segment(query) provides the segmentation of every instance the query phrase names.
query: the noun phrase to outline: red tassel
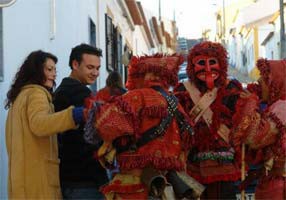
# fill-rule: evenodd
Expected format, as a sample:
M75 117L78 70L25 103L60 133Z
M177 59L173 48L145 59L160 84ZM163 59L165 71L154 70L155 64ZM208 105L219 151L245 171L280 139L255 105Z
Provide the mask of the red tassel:
M147 156L141 155L137 156L129 155L124 154L126 155L119 155L118 161L119 165L122 169L130 169L143 168L149 165L150 165L159 170L168 170L170 169L183 170L185 166L185 163L174 157L172 158L164 158L156 157L148 155Z
M100 190L103 194L107 194L111 192L128 193L144 192L143 191L147 188L142 184L138 184L126 185L122 185L119 183L111 183L111 184L104 186L101 187Z
M192 174L191 172L188 172L189 175L194 178L199 182L203 184L209 184L214 182L223 181L236 181L240 179L241 175L241 173L239 172L231 174L223 175L219 175L204 177L202 177L196 174Z

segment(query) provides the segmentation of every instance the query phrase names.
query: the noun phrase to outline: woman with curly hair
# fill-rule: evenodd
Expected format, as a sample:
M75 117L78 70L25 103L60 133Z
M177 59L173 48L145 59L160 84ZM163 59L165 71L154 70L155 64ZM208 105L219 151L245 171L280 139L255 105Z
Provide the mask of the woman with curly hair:
M6 144L9 161L8 186L8 194L10 199L57 199L61 198L59 179L59 164L56 133L75 128L82 118L83 108L70 107L60 112L55 113L53 108L51 92L55 84L57 57L51 54L40 50L30 53L16 74L13 84L7 94L7 100L5 108L9 109L6 124Z

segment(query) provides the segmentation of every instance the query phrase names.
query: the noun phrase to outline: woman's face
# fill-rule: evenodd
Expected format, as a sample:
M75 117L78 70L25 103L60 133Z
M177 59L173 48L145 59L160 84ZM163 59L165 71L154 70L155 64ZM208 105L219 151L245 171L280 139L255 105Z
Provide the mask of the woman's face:
M44 65L44 71L45 79L46 79L44 83L44 87L45 86L50 89L53 88L56 77L56 68L55 63L52 59L48 58Z

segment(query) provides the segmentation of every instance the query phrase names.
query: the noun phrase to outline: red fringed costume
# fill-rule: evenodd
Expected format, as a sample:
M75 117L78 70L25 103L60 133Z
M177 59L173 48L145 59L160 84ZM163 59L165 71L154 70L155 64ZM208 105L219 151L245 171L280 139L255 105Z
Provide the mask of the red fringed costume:
M236 160L234 150L229 141L229 132L232 127L232 117L235 112L235 106L240 92L242 88L240 83L235 80L227 80L227 52L221 44L207 41L195 45L191 50L188 56L188 60L187 73L190 81L179 84L175 89L175 94L186 111L195 123L192 147L188 157L188 164L187 168L189 175L195 178L200 182L206 185L206 189L201 198L215 199L234 198L234 190L233 181L237 181L240 177L240 170ZM206 97L211 95L211 98Z
M257 66L260 71L261 78L258 85L250 87L256 93L253 93L246 98L239 100L238 111L234 118L234 125L233 140L235 145L238 150L242 143L244 143L250 148L262 153L261 162L264 166L264 171L259 179L259 180L255 193L255 199L286 199L286 98L286 60L271 60L261 59L257 61ZM268 105L265 111L259 112L259 101L267 101ZM260 98L256 95L256 94L260 94Z
M104 142L103 146L98 150L97 157L104 162L110 161L115 156L120 168L120 173L114 176L113 180L107 185L102 187L102 191L105 195L107 199L147 199L148 192L145 185L141 182L142 169L149 167L159 170L184 170L186 161L185 156L184 142L188 143L189 133L181 131L175 118L172 119L169 125L161 136L152 140L144 145L137 148L130 148L129 150L121 152L114 145L123 146L128 143L134 144L147 130L160 124L161 120L167 116L168 112L167 108L168 106L166 99L157 91L151 87L158 86L168 93L168 87L177 83L177 75L179 67L183 60L181 56L175 55L171 56L155 55L153 56L133 57L129 65L127 88L129 89L127 93L121 96L114 98L109 102L99 107L96 107L93 124L97 132ZM177 105L178 110L187 117L180 105Z

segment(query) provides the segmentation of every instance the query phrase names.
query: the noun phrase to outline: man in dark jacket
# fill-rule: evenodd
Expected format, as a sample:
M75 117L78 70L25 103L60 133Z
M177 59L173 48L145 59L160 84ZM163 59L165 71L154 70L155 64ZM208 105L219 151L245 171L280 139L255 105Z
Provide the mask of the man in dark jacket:
M107 182L108 181L105 169L101 167L98 161L93 158L93 153L96 149L96 147L87 143L86 142L83 137L83 132L84 124L81 124L77 130L71 130L59 135L58 139L59 147L59 155L61 160L60 167L60 178L63 196L64 199L103 199L103 196L98 191L98 187ZM101 50L85 44L81 44L73 48L70 55L69 64L72 70L70 76L63 79L61 83L55 92L54 100L55 110L60 111L71 105L78 106L83 106L85 98L89 96L91 92L87 86L95 82L99 74Z

